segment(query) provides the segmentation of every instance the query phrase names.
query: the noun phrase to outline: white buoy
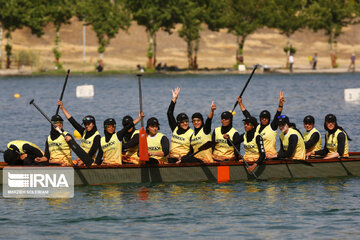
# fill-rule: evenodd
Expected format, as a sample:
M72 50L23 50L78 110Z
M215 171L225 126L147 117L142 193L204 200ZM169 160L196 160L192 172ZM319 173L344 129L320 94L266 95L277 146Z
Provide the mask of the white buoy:
M92 85L79 85L81 86L77 86L76 91L76 97L79 98L90 98L94 96L94 86Z
M350 88L348 89L344 89L344 97L345 101L360 101L360 88Z

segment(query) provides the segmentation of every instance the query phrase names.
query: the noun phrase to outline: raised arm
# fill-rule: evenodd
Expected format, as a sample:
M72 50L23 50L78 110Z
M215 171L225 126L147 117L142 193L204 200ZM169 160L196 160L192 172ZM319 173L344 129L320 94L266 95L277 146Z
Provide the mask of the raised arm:
M251 115L246 109L242 101L242 98L238 96L237 99L239 106L242 112L245 117L246 118L250 118L251 116Z
M167 113L169 125L172 131L176 128L177 124L176 120L174 116L174 112L175 106L180 90L180 88L178 87L174 89L176 90L172 90L172 100L169 106Z
M271 123L271 128L275 131L277 129L278 125L278 116L280 116L282 112L284 103L285 103L285 100L284 91L282 92L280 91L279 95L279 99L278 101L279 103L276 114L275 113L274 118L272 122Z
M82 136L85 130L85 128L80 125L69 113L64 106L62 101L60 100L59 99L58 104L60 106L60 110L61 109L65 116L69 121L72 125L81 135Z
M205 122L204 127L204 133L206 134L210 134L211 132L211 128L212 120L214 113L214 112L216 109L216 105L213 100L212 102L210 112L209 111L208 117Z

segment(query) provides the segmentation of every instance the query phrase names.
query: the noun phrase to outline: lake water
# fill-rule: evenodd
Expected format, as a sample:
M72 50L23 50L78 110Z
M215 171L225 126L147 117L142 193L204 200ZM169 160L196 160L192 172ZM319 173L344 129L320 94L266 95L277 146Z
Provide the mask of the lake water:
M360 232L358 225L360 219L359 194L360 178L348 178L297 180L276 180L264 182L199 183L108 185L100 186L76 186L74 199L0 199L0 238L7 239L97 239L101 238L120 239L149 239L182 239L186 238L207 239L228 239L232 238L257 239L356 239ZM279 90L285 91L286 102L283 111L303 132L302 119L310 113L316 120L316 126L323 135L323 119L326 114L333 113L337 116L339 125L343 126L353 140L349 143L351 151L360 151L359 103L344 102L344 88L360 88L360 74L350 74L264 75L255 74L243 96L245 106L256 118L261 110L267 109L274 115L277 109ZM170 138L171 134L167 121L166 112L171 99L171 89L180 86L181 90L175 113L186 112L189 116L198 111L206 117L213 99L217 105L212 128L220 126L220 114L226 110L230 110L247 79L248 75L153 75L144 77L142 84L145 118L156 116L160 122L160 131ZM9 141L17 139L30 140L42 148L50 129L49 123L28 102L32 99L50 116L54 114L63 83L64 77L0 77L0 149L4 149ZM96 118L99 130L103 134L103 121L111 116L116 119L120 128L122 117L128 114L136 118L139 107L137 78L133 75L93 76L70 76L64 98L64 105L79 122L85 114L93 114ZM78 99L75 95L75 87L83 84L93 84L95 89L95 97L90 99ZM233 126L243 133L241 111L237 108ZM66 121L63 128L71 133L74 129ZM18 100L13 97L16 92L22 95Z

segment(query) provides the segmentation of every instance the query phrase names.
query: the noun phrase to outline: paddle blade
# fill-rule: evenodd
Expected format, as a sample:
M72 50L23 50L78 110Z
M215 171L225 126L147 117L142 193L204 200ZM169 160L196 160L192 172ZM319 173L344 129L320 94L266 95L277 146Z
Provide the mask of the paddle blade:
M93 159L77 144L75 140L71 139L71 140L67 142L69 146L73 151L84 163L87 167L90 167L92 165L93 161Z
M148 147L147 142L147 136L144 128L142 126L139 132L139 156L141 161L149 161Z

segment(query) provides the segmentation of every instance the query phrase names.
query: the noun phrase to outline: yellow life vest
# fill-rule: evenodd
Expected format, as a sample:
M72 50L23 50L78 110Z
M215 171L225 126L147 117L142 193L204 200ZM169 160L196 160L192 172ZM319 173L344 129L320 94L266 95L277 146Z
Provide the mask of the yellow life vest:
M269 124L259 133L261 125L259 124L256 129L256 132L262 137L265 151L266 153L275 154L277 153L276 148L276 141L277 131L272 129L270 124Z
M149 154L159 152L163 152L163 149L161 144L161 140L164 135L162 133L158 132L155 136L151 137L150 135L147 135L147 140L148 150ZM156 159L161 163L167 162L167 157L165 156L158 156L152 155L151 158L155 158Z
M191 137L191 145L193 149L194 153L198 151L199 147L200 147L207 142L212 140L211 137L211 133L206 135L203 130L203 128L202 127L195 137L195 132ZM194 155L194 157L195 157L207 163L213 162L212 155L212 149L210 148L211 149L204 150Z
M21 154L25 154L24 150L23 149L23 145L28 144L31 146L36 148L41 151L42 154L44 155L43 151L36 145L28 141L20 140L16 140L9 142L7 146L7 148L12 149L10 150L14 150L9 146L14 145L19 149L20 153Z
M285 136L283 132L282 134L281 132L280 137L283 147L284 151L287 151L289 143L289 139L291 135L296 135L298 138L297 144L294 152L290 159L305 160L305 153L306 153L304 140L303 139L299 132L297 130L290 128L287 134Z
M219 160L223 160L230 159L234 157L235 157L234 150L235 149L231 146L229 146L226 139L224 139L223 135L221 132L221 127L217 127L215 130L215 142L217 142L213 152L213 159ZM230 138L231 141L233 141L233 137L236 132L237 132L236 129L232 128L225 134L228 134Z
M253 162L258 160L260 156L260 154L257 143L256 142L256 138L259 134L255 132L253 139L249 142L248 143L247 137L247 133L244 134L244 143L243 141L245 152L244 159L248 162Z
M103 164L122 164L122 142L118 140L117 135L115 132L107 143L106 140L105 136L101 138L100 143L101 148L103 152Z
M326 134L326 146L329 151L328 155L329 154L336 152L337 152L338 144L338 140L337 138L339 133L344 132L339 129L337 129L335 133L330 135L327 131ZM349 155L348 148L348 139L346 134L344 131L345 137L345 143L344 152L343 156L346 157L350 156Z
M85 136L87 132L86 130L85 130L82 137L80 146L81 146L82 149L87 153L89 152L93 144L94 140L94 139L96 136L100 135L98 131L95 132L90 138L86 139L85 140ZM91 156L95 161L96 156L96 152L93 156Z
M193 131L192 129L188 129L184 134L178 135L177 133L178 127L176 127L171 138L171 144L170 153L170 157L180 157L186 155L190 150L190 140L192 133L193 135Z
M139 160L139 156L137 155L138 149L138 145L136 146L134 146L130 148L126 149L126 157L129 159L137 161ZM139 134L139 130L135 130L131 136L130 140L129 140L130 142L133 138L135 134ZM126 143L128 142L123 138L123 142ZM137 163L139 162L135 162L133 163Z
M306 153L310 153L309 152L321 150L321 135L319 131L315 128L313 128L313 129L308 132L309 131L305 131L304 134L304 140L305 144L309 141L312 135L317 132L319 134L319 138L318 142L311 147L312 148L306 149Z
M49 163L55 163L60 164L63 166L71 166L73 165L71 153L71 150L68 144L63 136L61 135L57 138L53 140L52 140L50 135L49 134L47 141L48 141L48 145L50 156ZM65 136L68 132L64 132Z

